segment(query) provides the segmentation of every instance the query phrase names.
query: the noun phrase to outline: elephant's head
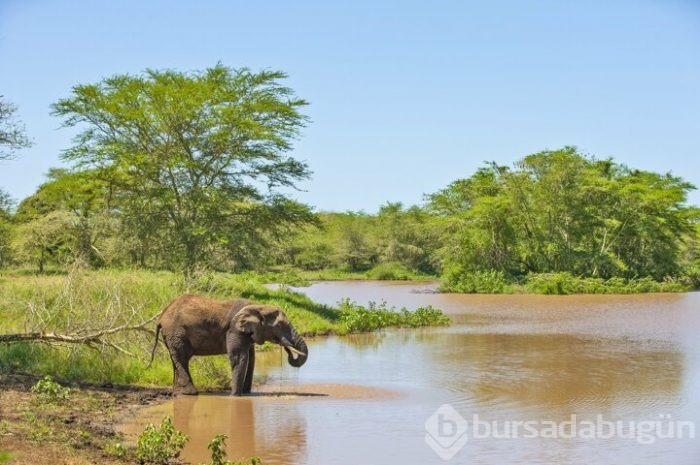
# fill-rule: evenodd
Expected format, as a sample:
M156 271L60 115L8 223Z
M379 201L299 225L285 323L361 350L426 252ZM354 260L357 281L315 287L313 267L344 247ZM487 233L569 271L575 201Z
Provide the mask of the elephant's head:
M253 341L258 344L268 341L281 345L288 354L288 363L295 367L302 367L308 358L308 349L306 343L293 327L282 310L276 306L252 304L241 309L234 317L234 326L237 330L250 335Z

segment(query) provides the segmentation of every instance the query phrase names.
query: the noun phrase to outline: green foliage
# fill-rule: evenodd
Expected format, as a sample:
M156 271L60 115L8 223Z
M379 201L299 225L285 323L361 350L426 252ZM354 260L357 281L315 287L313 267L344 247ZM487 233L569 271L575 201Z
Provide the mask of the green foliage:
M0 160L7 160L12 158L17 150L31 146L31 141L27 138L24 127L20 120L16 117L17 108L14 104L6 100L2 99L3 95L0 95Z
M479 292L485 281L503 282L496 277L471 273L496 271L508 276L522 276L534 273L570 273L577 276L597 278L623 278L650 277L657 281L682 274L682 246L688 236L694 234L694 224L700 216L698 209L686 205L687 193L695 187L678 177L631 169L608 160L599 160L579 154L572 146L559 150L536 153L518 161L512 169L491 162L469 178L456 181L447 188L429 197L431 210L445 219L446 229L454 231L441 253L451 269L467 275L463 278L448 276L449 283ZM554 278L548 285L559 286ZM533 285L531 289L543 288Z
M122 459L127 459L129 451L121 442L117 441L113 441L105 446L105 452L110 455L117 458Z
M458 270L453 273L447 273L440 289L444 292L480 293L525 293L563 295L574 294L622 294L660 292L683 292L693 289L687 278L681 279L669 279L660 282L648 277L642 278L628 278L615 277L606 279L602 278L578 277L567 272L551 273L531 273L526 276L518 278L507 278L502 272L492 271L461 272Z
M53 105L53 114L64 118L64 126L81 128L74 147L65 153L64 159L74 163L75 171L63 183L75 198L63 200L78 206L84 213L87 201L106 208L117 218L124 237L123 246L137 264L171 268L184 268L188 273L203 265L223 269L244 269L257 263L277 241L295 227L316 222L309 208L281 194L279 189L293 187L295 183L309 177L310 171L305 164L286 155L308 119L299 111L306 103L279 82L287 77L283 72L273 71L252 72L247 69L231 69L219 64L202 72L186 73L170 70L149 70L140 75L116 75L96 83L75 86L70 97L61 99ZM85 177L91 182L68 186L77 177ZM88 237L84 235L81 248L88 252ZM86 234L90 229L88 219L80 230Z
M347 332L368 332L390 327L446 326L450 324L450 319L440 311L430 306L417 308L414 312L404 308L399 311L388 308L386 302L377 303L371 301L368 307L361 306L347 299L339 301L340 322L345 328Z
M1 189L0 190L0 269L10 264L13 257L11 244L12 240L12 226L11 222L12 214L12 209L14 202L10 195Z
M465 272L458 266L447 271L443 277L443 282L440 288L442 292L477 293L493 294L502 293L506 293L510 291L511 285L506 278L504 272L494 270Z
M222 434L218 434L212 439L208 445L208 448L211 453L211 460L208 465L261 465L263 461L258 457L253 457L248 460L242 461L232 461L226 460L225 442L228 436Z
M411 271L407 269L399 263L395 262L390 262L386 263L380 263L367 272L366 275L369 279L382 280L410 280L415 275Z
M527 292L541 294L624 294L658 292L684 292L691 289L688 285L676 280L670 280L659 282L649 277L634 279L628 279L616 277L607 279L599 278L583 278L574 276L569 273L557 273L533 274L528 276L523 288Z
M42 403L56 403L69 400L71 391L69 387L64 387L54 381L51 376L45 376L44 378L33 385L31 391L36 397L37 400Z
M405 208L399 203L388 203L380 208L376 215L369 215L363 212L329 213L318 214L321 221L321 227L300 229L290 240L277 262L294 266L306 271L342 272L380 274L388 268L392 268L402 276L421 274L436 274L438 266L434 253L441 244L440 231L434 222L436 217L420 207ZM375 267L383 267L374 272ZM387 273L385 279L391 279Z
M149 424L138 438L137 443L136 456L140 464L166 465L172 463L179 455L189 438L181 432L174 428L170 417L165 417L160 426Z
M12 458L12 456L10 453L10 452L0 450L0 464L9 462Z

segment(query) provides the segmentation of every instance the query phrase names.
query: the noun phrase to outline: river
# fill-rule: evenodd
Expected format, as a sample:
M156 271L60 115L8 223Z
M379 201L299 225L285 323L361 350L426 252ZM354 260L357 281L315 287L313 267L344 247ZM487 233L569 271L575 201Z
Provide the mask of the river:
M692 424L679 427L680 421L700 423L700 293L617 296L561 296L433 294L431 283L357 281L353 282L321 282L299 290L319 302L333 305L344 296L361 303L385 300L390 306L414 308L428 304L444 310L453 320L452 327L393 331L344 337L324 337L309 340L309 361L300 370L287 366L280 351L260 354L256 371L264 383L251 398L233 398L218 394L179 398L166 404L146 408L123 426L128 436L169 414L177 427L192 437L182 456L196 463L208 460L207 443L217 432L227 434L229 459L258 455L270 464L417 464L446 463L428 443L452 456L447 463L462 464L700 464L700 439L689 438ZM433 414L446 403L466 420L464 434L448 410ZM669 428L685 437L657 438L656 430L668 436ZM603 424L599 437L591 438L592 425ZM487 436L487 427L501 437L509 431L511 438ZM617 436L619 421L627 438ZM474 414L482 423L475 431ZM562 425L554 433L553 424Z

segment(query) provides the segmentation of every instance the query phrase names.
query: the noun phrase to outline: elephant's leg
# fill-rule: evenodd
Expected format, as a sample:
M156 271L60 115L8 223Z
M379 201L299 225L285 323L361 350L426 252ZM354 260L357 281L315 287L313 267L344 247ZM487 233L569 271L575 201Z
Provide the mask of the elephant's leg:
M243 386L243 394L250 394L252 387L253 377L255 362L255 349L254 345L251 345L248 354L248 359L246 371Z
M174 340L172 339L167 341L166 345L169 350L174 370L174 380L173 389L175 394L196 395L197 391L192 382L189 370L189 362L192 355L190 350L186 341L180 340Z
M231 394L239 396L243 394L243 391L249 356L249 347L242 347L234 342L229 342L227 345L227 351L231 365L232 373Z

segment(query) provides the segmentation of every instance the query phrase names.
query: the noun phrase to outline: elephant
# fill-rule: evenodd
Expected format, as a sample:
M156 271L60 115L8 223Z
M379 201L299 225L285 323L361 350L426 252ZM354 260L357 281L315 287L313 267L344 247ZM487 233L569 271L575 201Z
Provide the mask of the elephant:
M308 349L305 342L288 320L284 312L279 307L259 304L245 299L222 301L196 295L184 295L177 298L165 307L160 316L156 328L156 336L151 355L151 364L154 358L160 331L171 358L174 372L173 394L196 395L197 391L192 381L189 369L190 359L194 356L227 354L230 361L232 372L231 395L239 396L250 394L255 362L255 345L268 341L281 345L287 353L289 365L300 368L308 360Z

